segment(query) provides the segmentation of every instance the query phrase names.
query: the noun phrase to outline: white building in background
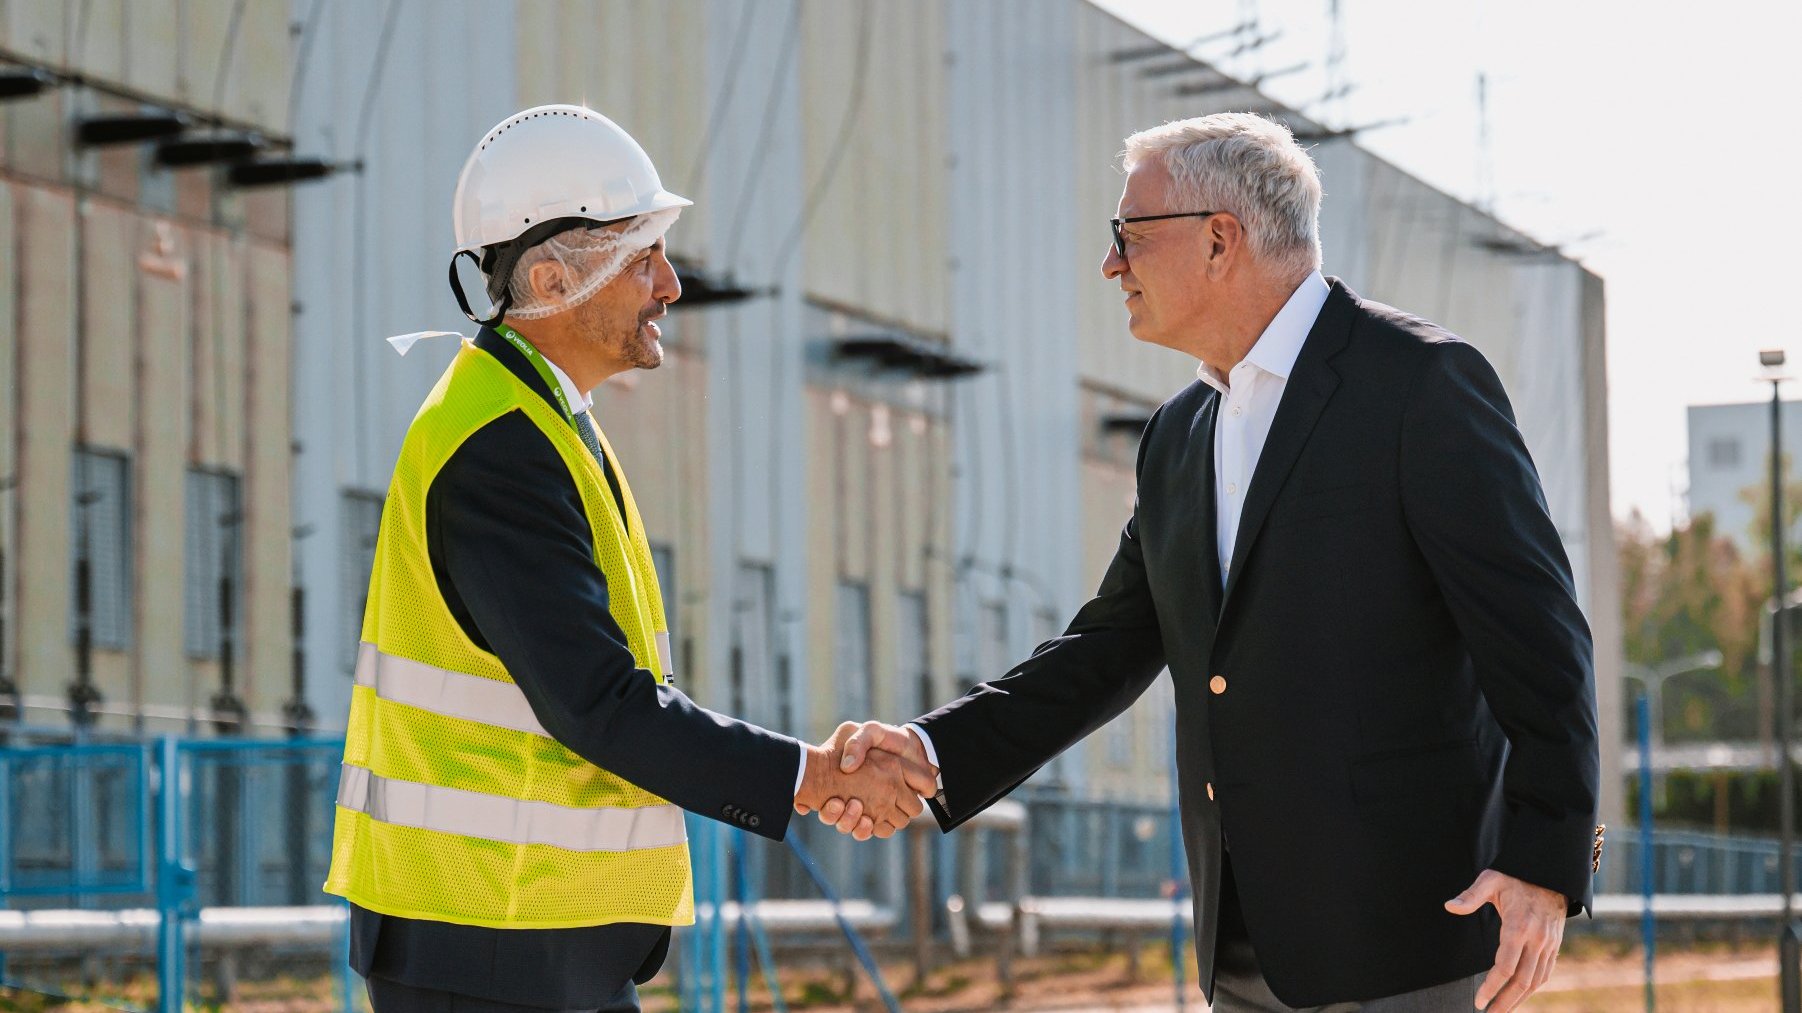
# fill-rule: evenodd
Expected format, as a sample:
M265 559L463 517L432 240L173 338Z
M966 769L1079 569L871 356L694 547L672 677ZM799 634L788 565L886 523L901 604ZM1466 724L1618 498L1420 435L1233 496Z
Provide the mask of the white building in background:
M1770 401L1746 403L1691 406L1687 409L1688 439L1688 472L1687 511L1692 520L1706 513L1713 514L1716 534L1731 538L1742 553L1753 555L1768 552L1754 535L1755 514L1768 509L1770 473ZM1797 472L1793 463L1802 453L1802 402L1783 402L1781 420L1786 476L1791 481Z
M642 504L672 605L679 679L701 701L815 740L861 710L900 720L1004 670L1062 627L1097 584L1132 503L1135 422L1193 379L1193 361L1130 339L1115 288L1098 274L1122 180L1113 163L1127 133L1168 119L1250 107L1284 117L1311 146L1326 178L1325 267L1360 293L1436 320L1483 349L1506 381L1596 634L1603 741L1618 741L1618 602L1609 504L1601 281L1578 265L1245 86L1183 93L1225 76L1081 0L911 3L682 0L654 5L479 2L373 6L321 0L292 125L298 151L364 167L296 191L294 241L294 567L308 604L304 643L312 707L330 725L346 713L363 588L384 486L406 426L452 349L429 341L401 360L381 338L424 328L473 331L446 291L450 193L466 152L491 124L529 104L582 100L623 124L656 159L667 187L697 200L668 238L689 271L688 297L669 317L665 367L604 385L596 404ZM1042 771L1031 786L1072 799L1162 805L1169 801L1170 685L1163 681L1125 716ZM894 856L854 859L852 889L889 890L897 883ZM746 300L702 304L700 279L752 290ZM1605 816L1619 810L1614 750L1605 750ZM1071 875L1107 865L1072 845ZM936 376L963 363L984 367L967 379Z

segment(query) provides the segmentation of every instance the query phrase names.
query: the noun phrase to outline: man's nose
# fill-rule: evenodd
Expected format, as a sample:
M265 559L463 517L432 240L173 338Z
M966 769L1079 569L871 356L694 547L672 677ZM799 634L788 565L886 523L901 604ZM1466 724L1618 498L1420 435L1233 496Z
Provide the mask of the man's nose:
M682 294L681 284L673 265L665 255L658 254L658 264L652 296L667 305L680 299Z
M1124 274L1128 266L1126 261L1119 254L1116 248L1110 244L1101 266L1104 278L1111 280Z

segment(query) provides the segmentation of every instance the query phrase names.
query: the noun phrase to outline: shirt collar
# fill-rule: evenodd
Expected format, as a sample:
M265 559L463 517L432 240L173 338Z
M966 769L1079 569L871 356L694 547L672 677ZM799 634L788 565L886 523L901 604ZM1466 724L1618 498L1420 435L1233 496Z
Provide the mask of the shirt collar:
M1266 327L1243 361L1286 381L1331 290L1319 271L1313 271L1302 281ZM1197 366L1197 376L1223 394L1228 393L1228 385L1215 368L1204 362Z
M593 401L589 393L579 390L569 376L553 361L546 356L545 360L563 391L572 413L588 412L592 409Z

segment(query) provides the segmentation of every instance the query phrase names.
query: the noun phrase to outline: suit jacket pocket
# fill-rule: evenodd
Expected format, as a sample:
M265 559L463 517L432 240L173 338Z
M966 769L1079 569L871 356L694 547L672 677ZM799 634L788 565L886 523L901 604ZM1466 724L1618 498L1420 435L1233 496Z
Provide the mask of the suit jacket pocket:
M1269 527L1276 528L1304 521L1319 520L1368 510L1373 503L1374 487L1370 482L1358 482L1280 492L1270 514Z
M1428 803L1429 798L1442 800L1450 795L1466 792L1474 795L1483 785L1483 767L1477 739L1473 739L1386 751L1357 758L1350 763L1353 794L1360 808L1403 807Z

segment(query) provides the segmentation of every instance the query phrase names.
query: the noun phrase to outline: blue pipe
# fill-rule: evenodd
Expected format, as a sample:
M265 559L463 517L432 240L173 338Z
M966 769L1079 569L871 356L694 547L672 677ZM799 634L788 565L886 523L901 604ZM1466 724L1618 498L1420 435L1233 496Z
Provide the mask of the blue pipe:
M792 828L784 839L795 853L804 869L820 891L834 905L834 917L860 963L872 981L889 1013L902 1013L897 999L887 987L879 967L859 934L839 910L840 899L818 868L812 855Z
M733 866L735 897L738 903L738 919L734 927L735 979L738 1013L750 1013L748 986L750 974L750 942L748 929L750 898L744 836L743 831L733 828L731 835L731 853Z
M1641 833L1640 848L1643 904L1642 915L1642 929L1644 954L1645 1006L1647 1013L1653 1013L1655 1005L1654 968L1655 945L1654 890L1653 809L1649 699L1642 691L1637 700L1637 715L1639 728Z
M194 891L195 871L182 862L181 833L180 749L174 736L163 736L159 742L160 771L159 792L160 800L159 855L156 895L160 915L158 937L158 1006L160 1013L184 1013L184 993L186 984L184 922L185 908Z

